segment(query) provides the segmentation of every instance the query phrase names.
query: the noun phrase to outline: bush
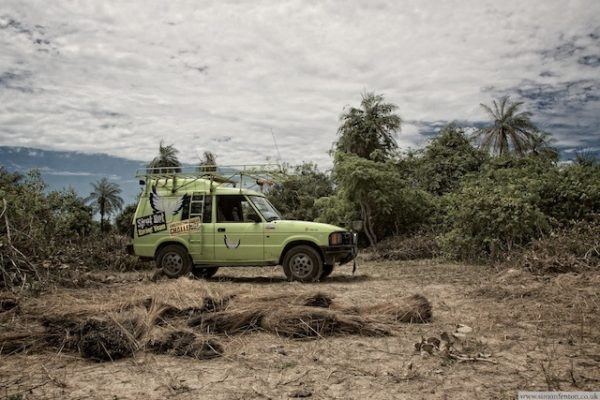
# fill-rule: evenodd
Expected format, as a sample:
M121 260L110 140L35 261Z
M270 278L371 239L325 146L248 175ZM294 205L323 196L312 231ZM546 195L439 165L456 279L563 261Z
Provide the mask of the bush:
M70 279L71 273L82 270L115 268L121 270L132 269L142 265L135 258L125 254L123 238L93 234L98 223L92 221L92 210L71 190L54 191L48 194L44 193L45 185L38 172L32 171L25 175L18 173L11 173L0 167L0 287L38 288L43 289L49 282Z
M446 209L446 226L448 230L439 240L445 255L451 258L473 260L497 259L503 254L524 245L539 237L550 229L550 219L541 209L542 198L540 194L545 186L545 172L537 165L515 168L497 168L493 165L481 174L469 176L457 191L446 196L444 202Z
M317 170L316 164L308 163L304 163L293 168L293 173L288 175L268 193L268 198L277 209L288 219L314 221L319 215L318 210L314 203L316 199L333 195L333 186L330 177L326 174Z
M573 272L582 272L588 270L600 270L600 220L596 214L595 221L576 223L569 227L558 230L535 241L518 256L516 261L523 268L533 273L541 274Z

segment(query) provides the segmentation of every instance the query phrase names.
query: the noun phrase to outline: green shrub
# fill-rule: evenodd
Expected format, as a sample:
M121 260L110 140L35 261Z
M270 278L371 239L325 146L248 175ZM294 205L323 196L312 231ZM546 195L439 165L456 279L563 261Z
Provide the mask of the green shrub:
M333 185L329 175L319 171L314 163L304 163L293 168L293 173L285 176L281 182L268 192L268 198L277 209L283 214L286 219L314 221L319 217L319 213L315 203L316 199L333 195Z
M444 200L446 215L445 225L448 231L440 237L440 243L445 255L451 258L477 260L496 259L506 252L527 244L550 229L550 217L543 212L541 194L546 185L547 171L534 162L534 166L526 164L518 167L499 167L491 164L482 174L468 176L455 193L448 194Z

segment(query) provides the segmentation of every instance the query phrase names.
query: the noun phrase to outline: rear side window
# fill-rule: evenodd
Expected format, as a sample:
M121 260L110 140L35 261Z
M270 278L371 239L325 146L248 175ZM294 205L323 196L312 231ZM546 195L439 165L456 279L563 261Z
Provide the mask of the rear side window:
M212 222L212 195L205 195L201 193L193 193L190 195L186 195L184 199L183 205L182 220L193 218L201 218L203 223L208 223Z

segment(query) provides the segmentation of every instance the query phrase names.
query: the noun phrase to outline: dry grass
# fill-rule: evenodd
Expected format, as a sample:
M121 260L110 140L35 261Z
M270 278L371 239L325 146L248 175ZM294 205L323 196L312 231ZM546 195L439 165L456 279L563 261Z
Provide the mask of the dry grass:
M463 399L479 398L514 399L517 389L538 390L593 390L600 382L600 301L598 273L568 274L547 278L520 271L496 271L480 267L419 261L399 263L382 262L362 265L354 278L343 268L324 283L305 285L286 282L275 269L226 269L212 281L186 279L138 282L135 276L98 289L60 289L36 299L18 298L18 307L0 313L0 337L14 333L12 343L27 342L27 350L0 356L0 396L20 395L24 398L208 398L215 399L284 398L294 393L311 393L313 398L442 398ZM94 318L104 321L118 321L137 346L133 357L101 363L83 358L80 353L29 339L47 333L40 321L51 315L71 318L79 322ZM453 352L415 352L415 343L427 343L445 333L452 335L459 323L473 328L471 334L453 344ZM434 310L429 323L402 323L395 320L428 319L421 300L410 293L422 293ZM237 328L203 330L221 317L229 328L233 320L239 321ZM389 335L360 332L366 322L368 327L383 328ZM190 320L203 315L198 326L187 326ZM236 318L249 311L252 318ZM406 306L420 310L408 314ZM256 320L256 310L263 311Z

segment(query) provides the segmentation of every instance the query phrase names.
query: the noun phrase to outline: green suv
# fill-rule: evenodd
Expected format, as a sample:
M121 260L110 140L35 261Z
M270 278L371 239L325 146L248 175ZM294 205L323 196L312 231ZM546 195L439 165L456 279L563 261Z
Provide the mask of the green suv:
M335 265L345 264L354 259L357 253L356 234L336 226L306 221L283 220L280 214L261 192L243 188L241 182L235 182L215 174L192 175L172 174L145 174L140 183L144 185L133 221L133 244L127 247L130 253L145 259L154 259L159 267L169 277L175 278L192 272L196 276L207 278L213 276L221 266L267 266L282 265L288 280L304 282L318 281L331 274Z

